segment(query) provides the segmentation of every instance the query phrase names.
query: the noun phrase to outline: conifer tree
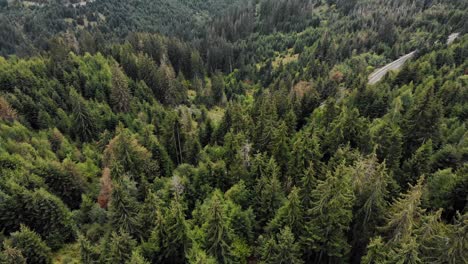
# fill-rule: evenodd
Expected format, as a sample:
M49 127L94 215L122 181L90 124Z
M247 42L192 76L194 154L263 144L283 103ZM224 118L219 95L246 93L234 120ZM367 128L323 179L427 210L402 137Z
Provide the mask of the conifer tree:
M407 193L403 194L402 197L397 200L393 203L388 211L387 221L386 225L381 229L386 235L390 243L397 243L401 241L405 241L407 238L411 237L424 211L421 207L421 198L422 194L424 177L421 177L415 185L410 187Z
M111 238L110 250L109 255L108 263L124 264L132 258L132 252L136 245L136 241L125 231L119 231L119 233L113 232Z
M272 220L267 226L267 230L271 232L276 232L280 229L284 228L285 226L289 227L291 232L297 237L303 232L303 224L304 213L299 195L300 190L294 186L283 206L278 209L275 216Z
M49 247L43 242L41 238L36 232L32 231L26 226L22 225L19 231L12 233L9 241L8 242L11 247L18 249L26 259L28 263L47 264L51 263L51 251Z
M261 254L261 263L268 264L300 264L304 263L301 258L301 249L299 244L296 240L294 235L288 226L284 227L286 228L281 229L279 233L273 234L269 239L265 239L262 241Z
M125 182L119 183L114 182L113 186L114 186L111 197L109 209L110 219L112 226L115 230L121 230L135 237L138 237L141 231L140 220L138 217L138 213L139 207L137 202L135 198L131 194L128 189L129 187L123 185L129 183L124 181Z
M119 112L128 112L130 109L131 94L128 85L127 78L123 72L118 65L114 65L111 70L112 72L112 85L110 97L112 106L114 111Z
M208 208L205 216L205 220L202 226L202 229L205 235L204 248L208 254L212 256L220 263L228 263L231 257L230 253L232 238L232 230L226 214L226 206L220 190L215 191L210 199Z
M398 170L402 153L403 145L402 139L402 135L399 127L393 124L388 121L382 121L382 123L375 126L370 129L370 131L373 143L376 145L376 152L377 156L381 162L385 160L387 166L390 170L394 172Z
M144 259L138 251L134 250L132 253L131 259L126 262L126 264L151 264L145 259Z
M88 141L94 139L96 134L97 128L97 123L95 117L91 112L87 103L80 94L77 93L75 89L70 89L69 97L71 98L72 106L72 119L73 124L74 136L82 141Z
M444 254L440 257L442 261L447 261L451 264L460 263L466 263L468 260L468 243L466 242L468 239L468 213L464 213L463 215L459 214L457 216L454 225L449 229L448 236L449 240L446 251L444 249Z
M400 184L403 186L407 185L407 183L414 184L421 175L425 175L429 173L431 169L431 157L433 153L432 140L428 140L428 141L421 145L416 151L411 158L404 163L402 167L403 172L406 174L406 178L400 180Z
M81 262L84 264L91 264L98 263L99 257L99 253L97 252L97 248L90 243L87 239L87 238L82 235L78 235L78 240L80 247L80 254Z
M27 264L26 259L20 250L11 247L6 244L4 244L4 249L0 254L0 263L10 264Z
M319 177L323 170L321 161L322 155L320 150L320 146L318 138L309 131L300 131L295 135L295 139L293 139L292 148L288 165L288 183L298 186L301 180L302 176L306 170L310 170L310 172L314 171L315 177Z
M389 252L384 243L382 237L378 236L377 236L370 241L367 247L367 251L366 255L364 255L361 261L362 264L372 264L383 263L387 263Z
M433 85L427 89L419 96L415 100L414 104L404 117L402 124L402 129L405 140L405 144L404 145L406 149L405 156L406 158L425 142L429 141L431 139L436 145L439 141L440 133L440 122L442 115L442 109L440 101L435 94Z
M188 230L188 226L185 220L185 217L179 195L176 193L174 200L172 201L165 221L166 231L166 237L164 237L164 247L163 252L166 262L173 263L181 263L185 261L185 257L188 251L189 243Z
M319 181L317 188L312 192L313 202L313 206L307 213L311 219L305 224L305 233L301 238L304 245L304 250L309 253L306 255L307 259L319 263L326 260L331 261L340 261L345 259L349 251L350 247L347 242L347 232L352 220L352 209L355 199L351 185L350 169L343 165L339 165L332 174L330 171L324 181ZM313 253L313 255L308 254Z
M154 172L150 162L151 154L145 147L141 146L136 138L128 129L124 128L121 124L117 129L117 134L108 144L104 152L104 164L110 168L112 178L117 179L125 175L129 176L133 180L140 182L148 173L151 178L151 172Z
M314 167L313 163L311 162L309 166L304 172L302 177L301 178L300 183L299 196L301 204L303 207L305 212L312 208L313 204L313 199L312 194L313 190L317 187L318 181ZM307 215L306 213L305 218Z
M352 254L352 258L359 258L362 254L371 237L375 236L376 228L384 224L384 218L388 205L388 199L391 179L387 172L385 164L378 163L377 156L373 154L367 158L357 161L353 168L353 182L356 199L354 208L355 212L353 216L353 238L352 242L353 249Z
M284 199L284 195L280 181L279 182L278 177L279 169L275 161L272 157L266 164L260 166L264 168L260 168L261 172L260 177L257 181L255 188L255 193L257 194L255 197L255 205L254 209L256 210L255 215L256 215L257 223L259 228L264 226L269 221L273 218L276 211L281 205ZM257 159L261 159L259 156Z

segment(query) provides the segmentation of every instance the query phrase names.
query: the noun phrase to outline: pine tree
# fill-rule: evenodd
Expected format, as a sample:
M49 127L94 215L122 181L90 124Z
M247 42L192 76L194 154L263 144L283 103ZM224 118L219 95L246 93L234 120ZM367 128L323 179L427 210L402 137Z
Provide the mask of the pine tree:
M288 162L291 158L290 157L290 141L288 135L288 129L284 121L282 121L273 133L272 142L272 155L278 163L282 175L286 175L288 168ZM292 188L292 184L287 187ZM293 183L288 183L291 184Z
M145 175L152 176L153 168L151 165L151 153L144 147L140 145L134 134L132 133L121 125L120 124L116 131L116 135L109 143L104 151L104 164L110 168L112 178L118 179L125 175L129 176L133 180L140 182Z
M292 148L288 165L288 181L290 184L298 186L302 176L306 170L313 170L316 178L320 176L322 172L322 165L321 161L322 155L320 151L320 147L318 138L309 131L302 130L296 134L295 138L293 142Z
M283 206L278 209L275 216L272 221L268 224L267 229L271 232L276 232L280 229L284 228L285 226L289 227L291 232L297 237L303 232L303 224L304 213L300 199L299 194L300 190L294 186Z
M281 229L279 233L273 234L270 238L263 241L261 249L261 263L268 264L300 264L304 263L301 258L301 249L299 244L296 240L294 235L288 226L284 227L286 228Z
M175 199L171 201L171 205L165 221L166 228L166 235L164 238L164 247L163 251L162 251L166 261L170 263L181 263L185 261L185 257L189 246L188 226L185 220L185 216L180 199L181 199L177 193Z
M22 251L11 247L6 244L4 244L4 249L0 254L0 263L10 264L27 264L26 259L21 252Z
M99 254L96 247L92 245L91 244L83 235L79 235L78 237L78 241L80 246L80 254L81 262L84 264L91 264L98 263L99 258Z
M434 87L431 86L423 92L420 96L416 98L413 106L406 114L402 123L402 129L405 140L405 149L406 147L405 157L408 157L412 153L420 146L431 139L436 145L439 141L440 133L440 123L442 115L442 107L440 101L435 94Z
M279 182L278 177L279 169L272 157L267 163L260 166L260 176L255 187L255 213L257 221L258 228L262 227L271 220L274 216L277 210L282 204L284 199L284 195L280 181Z
M204 247L207 253L215 258L219 263L227 263L230 259L230 245L232 241L232 232L229 221L226 214L226 206L221 193L218 189L213 194L209 202L209 206L205 216L205 220L202 226L202 229L205 235Z
M366 255L364 255L361 261L362 264L373 264L388 263L388 257L389 253L383 241L382 237L378 236L371 240L367 247L367 251Z
M395 125L387 121L382 121L382 123L375 126L370 129L372 140L376 148L376 152L377 156L381 162L385 160L387 166L390 170L394 172L398 170L402 153L403 145L402 139L402 135L400 129Z
M47 264L51 263L51 249L43 242L41 238L36 232L32 231L25 225L21 225L20 231L12 233L8 242L11 247L18 249L26 259L28 263Z
M303 206L305 212L306 212L312 208L313 204L313 199L312 194L313 190L317 187L318 181L314 167L313 163L311 162L309 166L304 172L302 177L301 177L299 193L301 205Z
M131 94L128 85L127 78L120 67L118 65L114 65L111 70L112 70L112 87L110 97L111 102L114 111L119 112L128 112L130 109Z
M409 183L414 184L420 176L425 175L429 173L431 169L431 157L433 153L432 140L428 140L428 141L421 145L416 151L410 159L403 164L402 169L405 174L406 178L400 180L401 186L405 186Z
M387 221L386 225L381 229L386 235L390 243L396 243L407 240L407 238L411 237L424 211L420 206L423 186L424 177L421 177L415 186L410 186L410 190L400 198L394 202L388 211Z
M385 164L378 163L376 155L372 154L367 158L357 161L353 168L353 181L355 196L356 194L355 211L353 221L353 247L352 258L359 258L362 254L371 237L375 236L376 228L384 224L384 216L388 205L387 198L388 200L391 179L387 172Z
M347 232L352 220L352 209L355 199L351 185L350 169L340 164L333 173L329 172L325 180L319 182L317 188L312 192L313 202L313 207L307 213L310 218L305 227L305 233L301 238L304 245L304 250L313 253L314 261L318 263L327 259L329 261L339 261L345 259L349 251L350 247L347 242ZM313 257L308 253L306 257L308 258Z
M111 197L109 209L110 219L112 226L115 230L122 230L122 231L132 235L138 237L141 231L141 228L138 216L138 212L139 208L136 199L129 193L128 186L124 186L125 182L119 183L114 182L113 186L114 186Z
M145 259L144 259L138 251L134 250L132 253L131 259L126 262L126 264L151 264Z
M446 249L441 257L441 260L446 261L450 264L462 263L466 263L468 260L468 213L464 213L463 215L458 214L456 218L455 224L451 227L448 233L449 241Z
M421 222L422 222L415 231L415 236L416 240L419 245L418 251L419 251L421 259L423 263L433 263L442 262L441 256L444 256L447 251L447 246L449 227L441 219L442 209L435 212L431 212L428 214L423 216Z
M74 132L74 136L84 142L94 139L97 131L97 122L94 115L91 112L87 103L80 94L77 93L75 89L70 89L70 93L69 96L72 103L72 119Z
M398 245L390 254L389 258L389 262L392 263L398 263L405 264L403 263L414 264L421 264L423 263L419 255L419 246L415 238L414 237L410 237L398 244Z
M130 260L132 256L132 252L136 245L136 241L127 233L124 231L120 231L119 233L113 232L111 238L110 250L109 255L108 263L123 264Z

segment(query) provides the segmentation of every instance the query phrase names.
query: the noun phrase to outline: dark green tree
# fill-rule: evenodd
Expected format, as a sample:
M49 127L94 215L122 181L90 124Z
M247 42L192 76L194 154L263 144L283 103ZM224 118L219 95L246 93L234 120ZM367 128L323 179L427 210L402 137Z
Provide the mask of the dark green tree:
M12 233L8 242L11 247L18 249L26 259L28 263L47 264L52 263L51 254L51 250L42 240L40 236L35 232L30 230L26 225L22 225L19 231Z

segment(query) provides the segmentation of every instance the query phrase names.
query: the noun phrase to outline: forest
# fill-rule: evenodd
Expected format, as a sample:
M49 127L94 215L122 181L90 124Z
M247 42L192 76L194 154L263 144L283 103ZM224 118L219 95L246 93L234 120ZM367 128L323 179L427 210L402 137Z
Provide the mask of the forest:
M468 0L455 0L26 0L0 0L0 264L144 264L155 263L222 264L226 263L257 264L353 263L371 264L468 264L468 23ZM369 84L369 74L413 50L415 55L397 71L390 71L378 83ZM452 33L459 33L452 43L446 40Z

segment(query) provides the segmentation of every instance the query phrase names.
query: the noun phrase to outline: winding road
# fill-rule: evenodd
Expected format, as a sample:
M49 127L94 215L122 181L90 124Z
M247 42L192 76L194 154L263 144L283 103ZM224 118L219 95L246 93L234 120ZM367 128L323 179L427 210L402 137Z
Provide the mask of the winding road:
M400 69L407 60L411 58L415 55L416 51L414 51L410 53L403 56L398 59L375 71L369 76L369 84L374 84L378 82L390 71Z
M407 60L411 59L416 53L418 51L416 50L412 52L403 56L396 60L388 64L383 67L376 70L369 76L368 81L369 84L374 84L378 82L390 71L397 70L401 68ZM447 40L447 45L450 45L455 39L459 37L459 33L454 33L450 35L449 36Z

